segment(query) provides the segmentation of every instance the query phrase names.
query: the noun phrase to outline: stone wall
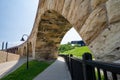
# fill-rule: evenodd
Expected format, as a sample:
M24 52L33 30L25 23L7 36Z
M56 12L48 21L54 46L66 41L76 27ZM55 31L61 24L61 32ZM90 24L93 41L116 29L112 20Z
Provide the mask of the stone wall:
M114 61L120 59L120 34L119 36L120 32L120 0L109 0L105 3L101 5L105 5L106 11L106 16L107 24L105 29L104 27L104 29L89 45L89 46L93 52L97 60L98 59L106 61Z
M45 12L46 13L41 16L41 20L39 24L37 36L36 46L35 51L37 56L35 57L38 59L43 58L47 59L52 58L57 58L58 53L58 49L61 41L64 35L65 35L65 31L66 33L72 26L63 16L53 10L49 10Z
M37 36L40 30L39 30L41 26L42 16L46 14L47 11L54 11L54 12L59 14L65 18L76 30L80 35L84 41L89 47L91 49L92 53L95 57L97 60L108 61L114 61L120 59L120 19L120 0L40 0L37 13L36 16L34 25L30 36L28 40L32 43L33 53L34 57L36 56L37 60L39 58L41 58L40 55L44 58L45 58L44 54L41 53L40 46L37 45L42 44L41 40L39 40L41 36ZM19 50L20 54L23 54L23 50L26 45L26 42L19 47ZM47 47L43 49L41 50L43 51L47 50L45 51L47 52L48 49L45 49L49 47ZM54 29L54 27L53 26L49 26L49 28ZM57 49L56 49L52 52L56 52ZM62 31L65 33L66 33L66 31ZM46 26L45 27L43 26L42 28L45 28ZM52 19L52 16L48 16L51 17ZM46 38L48 36L47 34ZM48 54L50 54L49 53L45 53ZM42 36L41 39L43 38ZM54 22L53 24L55 24ZM62 35L61 37L63 37ZM44 44L43 46L45 46ZM37 48L38 47L40 48Z
M8 54L7 56L7 52L1 51L0 52L0 63L6 62L6 57L8 56L7 61L12 61L17 60L21 57L20 56L12 53L8 53Z

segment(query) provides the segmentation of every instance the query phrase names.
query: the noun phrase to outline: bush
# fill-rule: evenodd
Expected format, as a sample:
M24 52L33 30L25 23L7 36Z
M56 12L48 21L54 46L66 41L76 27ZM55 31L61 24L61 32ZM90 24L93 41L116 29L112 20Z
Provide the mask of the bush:
M69 50L74 49L74 46L73 46L69 43L65 44L60 45L59 49L59 53L62 53Z

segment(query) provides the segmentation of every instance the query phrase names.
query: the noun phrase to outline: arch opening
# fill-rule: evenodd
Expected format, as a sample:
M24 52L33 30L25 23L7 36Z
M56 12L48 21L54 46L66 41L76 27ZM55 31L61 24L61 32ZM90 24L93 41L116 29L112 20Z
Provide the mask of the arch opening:
M36 54L35 57L37 59L52 59L57 58L58 54L58 49L60 45L60 43L67 31L73 27L73 25L66 19L60 14L53 10L49 10L45 12L41 17L41 19L39 23L38 29L36 42L35 53Z
M78 41L83 39L81 37L74 27L73 27L69 29L65 34L63 38L64 39L62 39L60 44L67 44L69 42L74 41Z
M76 31L74 27L71 28L71 29L67 31L62 40L60 43L60 45L58 51L59 49L59 54L62 54L67 55L65 54L69 55L67 54L72 54L73 56L78 58L82 58L82 55L85 53L92 53L90 49L89 48L82 39L78 32Z

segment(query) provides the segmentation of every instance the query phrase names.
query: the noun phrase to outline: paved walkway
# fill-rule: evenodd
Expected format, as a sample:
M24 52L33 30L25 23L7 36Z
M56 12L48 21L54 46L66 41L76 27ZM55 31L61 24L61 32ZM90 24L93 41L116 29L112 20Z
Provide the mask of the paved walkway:
M7 62L3 63L0 64L0 78L1 78L6 75L12 72L22 65L22 64L26 62L26 58L21 58L21 59L14 61ZM31 59L30 58L30 60L31 60Z
M44 71L35 78L33 79L36 80L71 80L70 74L67 67L65 62L63 58L62 57L58 57L58 59Z
M34 80L71 80L71 77L66 64L63 58L62 57L58 57L58 59L44 71L35 78ZM7 62L3 63L0 64L0 78L1 78L6 75L12 72L22 65L22 64L26 62L26 58L24 58L14 61Z

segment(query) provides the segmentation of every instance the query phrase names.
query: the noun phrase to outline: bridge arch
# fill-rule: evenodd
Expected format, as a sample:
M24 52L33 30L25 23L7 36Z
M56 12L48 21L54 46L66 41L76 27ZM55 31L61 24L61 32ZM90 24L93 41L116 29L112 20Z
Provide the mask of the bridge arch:
M120 53L119 55L120 49L120 34L120 10L120 0L40 0L37 13L36 16L34 26L28 40L32 42L34 45L33 49L34 51L33 52L36 59L46 58L53 58L57 56L56 54L51 54L51 52L57 53L53 51L57 50L58 45L55 48L54 43L55 41L51 39L49 39L49 36L42 36L46 34L48 35L48 33L44 33L45 30L45 32L50 31L50 34L53 31L49 29L49 28L53 29L52 28L53 23L46 18L46 16L51 17L53 16L47 15L46 14L58 13L55 15L61 15L60 17L65 19L71 26L75 26L74 27L81 36L84 41L89 47L92 51L96 59L108 61L112 61L120 59ZM24 44L19 47L22 47L26 45L26 43L25 42ZM61 38L59 37L57 41L59 42ZM52 46L51 47L47 47L48 44ZM42 23L48 23L43 25ZM59 27L55 28L58 29L59 31ZM53 30L54 31L58 32L57 31L57 30ZM47 24L49 23L50 25Z
M45 58L46 59L53 58L57 58L58 52L58 48L62 39L67 31L72 27L72 26L67 19L65 19L62 15L57 12L53 10L47 10L42 16L41 14L41 19L39 24L37 36L36 42L36 46L35 51L37 56L35 57L41 59Z

